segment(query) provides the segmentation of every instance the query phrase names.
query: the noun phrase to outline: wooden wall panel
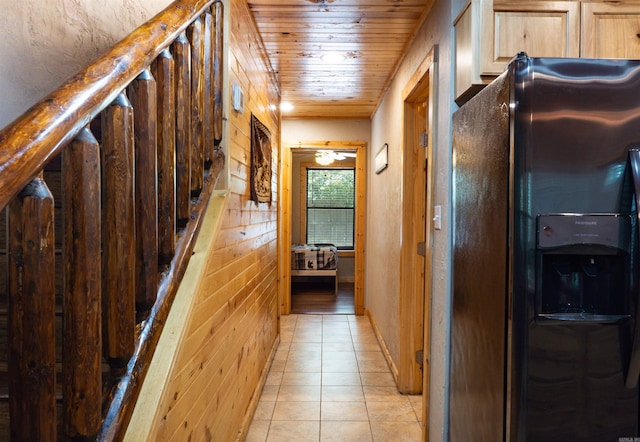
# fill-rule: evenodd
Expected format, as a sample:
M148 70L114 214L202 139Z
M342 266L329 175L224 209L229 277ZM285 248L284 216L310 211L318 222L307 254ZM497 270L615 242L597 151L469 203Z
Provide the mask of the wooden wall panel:
M149 440L234 440L242 427L261 375L278 335L277 257L277 168L279 153L280 116L269 108L270 103L278 104L277 84L269 66L244 0L224 1L229 50L225 52L229 68L225 72L225 98L228 104L230 85L238 83L245 95L245 109L241 114L225 104L225 116L223 146L226 150L229 175L228 194L219 231L208 254L202 278L198 283L195 303L167 385L160 401ZM250 202L250 121L253 112L269 130L272 138L273 187L271 204Z

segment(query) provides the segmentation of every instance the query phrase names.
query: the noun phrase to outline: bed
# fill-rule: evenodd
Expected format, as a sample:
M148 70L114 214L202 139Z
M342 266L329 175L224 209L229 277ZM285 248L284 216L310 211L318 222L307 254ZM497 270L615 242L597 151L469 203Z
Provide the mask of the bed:
M321 277L332 276L335 280L335 293L337 296L338 290L338 249L332 244L297 244L292 246L291 257L291 276L310 277L316 276Z

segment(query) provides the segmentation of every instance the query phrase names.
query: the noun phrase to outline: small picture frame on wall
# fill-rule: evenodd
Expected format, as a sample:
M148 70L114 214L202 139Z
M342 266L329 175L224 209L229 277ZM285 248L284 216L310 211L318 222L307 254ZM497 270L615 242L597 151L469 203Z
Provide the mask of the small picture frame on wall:
M380 174L383 170L387 168L388 164L388 145L386 142L381 149L377 152L375 159L375 173Z

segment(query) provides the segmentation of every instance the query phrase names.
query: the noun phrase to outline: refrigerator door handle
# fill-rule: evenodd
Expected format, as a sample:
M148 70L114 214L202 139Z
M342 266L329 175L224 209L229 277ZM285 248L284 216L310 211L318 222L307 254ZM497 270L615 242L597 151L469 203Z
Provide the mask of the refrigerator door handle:
M636 299L636 306L635 324L633 334L630 359L627 374L625 387L632 389L637 387L640 376L640 323L639 319L640 309L640 299ZM634 190L636 201L636 209L640 218L640 149L635 148L629 150L629 158ZM636 223L636 229L640 228L640 219Z

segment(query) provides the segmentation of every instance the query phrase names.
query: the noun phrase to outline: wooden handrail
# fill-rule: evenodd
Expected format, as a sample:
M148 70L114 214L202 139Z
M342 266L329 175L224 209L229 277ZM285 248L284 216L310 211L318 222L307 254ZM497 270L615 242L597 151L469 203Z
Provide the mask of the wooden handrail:
M169 46L189 25L193 17L198 17L214 0L177 0L166 9L123 39L97 61L71 78L57 90L36 104L0 132L0 210L54 157L87 125L137 76L155 60L162 50Z
M8 330L13 359L8 362L12 385L9 394L12 440L43 439L56 441L54 432L73 439L119 440L123 435L164 324L194 248L203 215L226 159L220 147L222 136L222 94L223 14L221 0L177 0L55 91L0 132L0 210L7 206L9 223L6 233L8 246L0 254L7 256L8 315L13 324ZM63 417L57 426L56 397L55 318L58 305L62 310L62 387ZM46 173L59 175L60 188L49 191ZM64 273L55 277L55 261L63 257ZM56 224L62 225L61 242L54 232Z

